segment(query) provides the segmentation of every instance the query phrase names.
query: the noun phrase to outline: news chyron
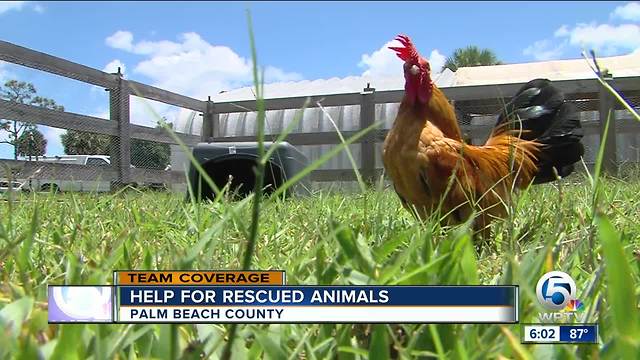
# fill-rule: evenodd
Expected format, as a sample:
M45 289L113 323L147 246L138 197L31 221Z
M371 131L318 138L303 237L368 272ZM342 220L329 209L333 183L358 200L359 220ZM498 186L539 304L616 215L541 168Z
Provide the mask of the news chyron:
M49 312L49 323L85 322L90 323L356 323L478 323L513 324L518 322L518 287L509 285L489 286L342 286L286 285L286 272L277 270L260 271L116 271L112 286L49 286L49 307L57 310Z
M114 323L118 317L118 298L117 290L119 285L125 285L138 286L142 288L140 293L148 297L143 300L149 300L148 296L158 296L158 292L147 289L151 286L202 285L216 286L225 285L229 286L238 285L255 285L264 286L285 284L285 271L148 271L114 271L113 286L68 285L62 286L48 285L48 317L49 323Z
M577 288L574 279L567 273L560 271L552 271L545 274L538 280L535 291L537 300L544 310L538 313L538 324L523 324L521 328L521 339L523 343L573 343L577 344L584 343L589 344L598 343L598 325L587 323L587 316L583 302L577 298Z

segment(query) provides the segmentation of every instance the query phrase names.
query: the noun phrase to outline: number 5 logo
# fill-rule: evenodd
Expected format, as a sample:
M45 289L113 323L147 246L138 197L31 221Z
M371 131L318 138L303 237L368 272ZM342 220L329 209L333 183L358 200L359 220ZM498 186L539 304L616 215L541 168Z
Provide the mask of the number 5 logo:
M566 307L567 303L571 300L575 299L576 293L576 286L574 280L566 273L559 271L554 271L544 274L538 281L536 288L536 295L540 303L549 310L560 310Z

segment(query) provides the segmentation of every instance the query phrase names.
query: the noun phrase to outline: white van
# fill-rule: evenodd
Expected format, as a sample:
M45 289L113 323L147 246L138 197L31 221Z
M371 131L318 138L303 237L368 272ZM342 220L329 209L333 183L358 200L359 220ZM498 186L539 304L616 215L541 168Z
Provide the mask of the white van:
M38 157L37 161L58 163L65 164L71 164L93 166L110 166L110 157L106 155L61 155L59 156L46 156ZM30 161L26 158L20 159L21 160ZM31 160L32 161L36 160L36 158L32 157Z
M0 179L0 193L11 191L24 191L28 190L24 188L24 182L17 181L15 180L11 181L7 179Z
M70 174L61 174L64 176L53 176L46 171L40 172L37 169L25 182L23 187L33 191L78 191L105 192L110 191L111 185L108 179L101 179L96 176L89 179L74 179ZM103 166L111 166L110 157L106 155L62 155L58 156L43 156L36 159L35 157L18 159L26 161L88 166L98 167Z

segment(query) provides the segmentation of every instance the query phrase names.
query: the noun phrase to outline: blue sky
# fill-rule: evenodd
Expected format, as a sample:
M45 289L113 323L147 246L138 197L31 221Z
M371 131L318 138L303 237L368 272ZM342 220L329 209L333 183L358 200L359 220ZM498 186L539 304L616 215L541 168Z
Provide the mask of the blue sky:
M117 66L124 68L126 77L200 98L217 92L247 85L250 80L250 56L245 9L251 9L256 35L260 64L266 67L267 81L287 81L361 75L400 75L400 64L384 46L398 33L405 33L411 36L421 52L437 65L456 48L472 44L493 49L503 62L510 63L579 57L581 47L594 48L602 55L627 54L640 48L640 3L625 2L254 2L0 2L0 39L107 71L114 71ZM107 117L107 97L105 92L87 85L5 63L0 65L0 81L16 78L34 83L42 95L54 98L72 112ZM48 154L60 154L59 131L44 129L49 141ZM8 157L12 150L8 145L0 145L0 157ZM175 117L178 109L158 106L160 111ZM140 107L133 104L132 115L140 113ZM134 122L149 123L141 117L135 116Z

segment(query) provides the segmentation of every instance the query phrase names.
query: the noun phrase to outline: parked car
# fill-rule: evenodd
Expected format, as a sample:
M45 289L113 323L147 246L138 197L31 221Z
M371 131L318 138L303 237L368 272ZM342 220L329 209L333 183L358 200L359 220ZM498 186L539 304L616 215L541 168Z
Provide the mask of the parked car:
M17 191L27 191L27 190L24 186L25 183L20 181L15 181L17 180L10 181L6 179L0 179L0 193L7 192L10 190Z
M24 161L70 165L68 168L62 171L58 170L42 170L39 174L37 169L25 181L25 188L34 191L74 191L97 192L106 192L111 190L111 183L110 179L101 179L98 171L93 173L85 168L78 168L78 166L95 167L111 167L110 156L106 155L62 155L58 156L46 156L28 159L19 159ZM150 182L141 184L133 183L132 186L146 188L154 190L165 190L169 187L163 183ZM136 168L131 164L132 169Z
M49 171L38 169L25 180L24 188L34 191L72 191L103 192L110 191L111 185L109 179L101 179L97 171L95 175L91 174L88 177L86 171L74 175L72 166L83 166L98 167L111 165L110 157L106 155L62 155L58 156L44 156L30 159L24 158L19 160L34 162L72 165L64 171Z

